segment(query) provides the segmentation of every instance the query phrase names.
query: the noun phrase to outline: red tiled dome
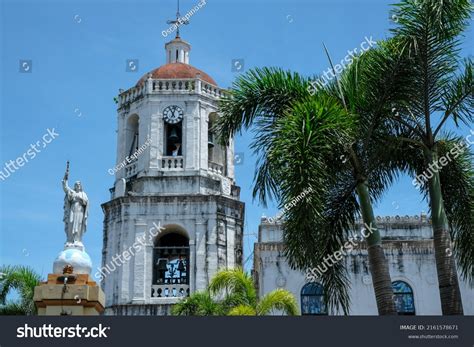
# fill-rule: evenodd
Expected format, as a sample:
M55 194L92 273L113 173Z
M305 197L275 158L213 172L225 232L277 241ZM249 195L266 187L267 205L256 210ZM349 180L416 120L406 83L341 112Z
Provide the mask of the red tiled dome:
M214 79L204 72L188 64L176 62L177 63L169 63L157 68L146 74L138 81L137 85L141 84L147 80L149 74L151 73L153 79L179 79L196 78L196 74L200 74L200 78L205 81L213 85L218 86Z

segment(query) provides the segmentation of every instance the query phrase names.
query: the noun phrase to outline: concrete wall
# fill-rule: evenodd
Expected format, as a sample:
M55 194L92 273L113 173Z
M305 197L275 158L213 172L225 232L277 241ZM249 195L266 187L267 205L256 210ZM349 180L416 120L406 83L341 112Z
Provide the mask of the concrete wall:
M108 271L102 270L105 274L102 284L106 297L106 306L129 304L164 304L176 303L177 299L153 298L151 294L153 263L153 246L155 238L147 236L155 234L154 223L164 227L163 233L178 231L184 231L189 239L190 249L190 286L191 292L204 289L208 284L211 277L221 268L232 268L242 264L243 203L223 196L168 196L128 197L116 199L103 205L105 214L103 258L102 267L109 265ZM113 259L131 248L138 249L128 262L120 266L112 266ZM144 246L136 240L148 240ZM137 247L133 247L134 242Z
M406 282L413 288L416 315L441 315L441 308L432 237L432 229L426 217L405 217L379 218L378 228L384 237L383 246L388 260L392 281L401 280ZM259 242L255 244L254 274L258 282L260 297L277 288L284 288L292 292L296 298L301 309L301 290L307 281L303 272L290 269L283 253L282 233L281 224L269 223L264 220L259 229ZM351 302L350 315L377 315L377 310L371 277L369 272L367 252L366 247L362 244L343 259L349 271L351 285L350 292ZM464 281L460 280L460 285L465 315L474 315L474 290Z

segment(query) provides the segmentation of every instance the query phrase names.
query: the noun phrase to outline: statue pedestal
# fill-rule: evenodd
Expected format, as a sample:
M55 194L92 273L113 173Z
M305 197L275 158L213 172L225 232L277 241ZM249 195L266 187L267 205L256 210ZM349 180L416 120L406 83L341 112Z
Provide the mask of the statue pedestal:
M99 315L104 311L105 299L105 295L101 288L97 284L88 274L76 274L48 274L48 280L35 287L34 296L35 304L38 310L38 315L67 315L78 316Z

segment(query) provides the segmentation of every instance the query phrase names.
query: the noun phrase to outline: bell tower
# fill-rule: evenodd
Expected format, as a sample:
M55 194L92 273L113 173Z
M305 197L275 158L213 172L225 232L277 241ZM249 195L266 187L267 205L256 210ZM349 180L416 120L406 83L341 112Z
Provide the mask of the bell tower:
M167 43L165 46L167 61L167 63L174 63L178 62L180 63L189 64L189 54L191 47L188 43L184 41L178 37L173 40Z
M110 200L102 205L104 214L103 255L101 268L93 270L96 280L100 280L106 296L106 314L130 315L169 314L172 305L192 292L204 289L219 268L232 268L242 265L242 237L245 205L240 201L240 189L234 180L233 143L232 138L227 146L221 145L213 130L213 125L219 118L218 101L225 93L209 75L189 64L191 45L178 36L165 45L165 64L144 75L135 86L120 92L117 98L117 121L118 127L116 165L109 170L115 181Z

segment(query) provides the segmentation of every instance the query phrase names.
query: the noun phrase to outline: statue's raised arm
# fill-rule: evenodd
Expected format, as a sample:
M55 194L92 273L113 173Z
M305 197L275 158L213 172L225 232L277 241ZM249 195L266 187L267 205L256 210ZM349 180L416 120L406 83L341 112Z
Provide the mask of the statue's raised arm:
M62 183L63 189L66 194L70 194L71 191L72 193L72 189L70 189L68 185L69 169L69 161L67 161L66 172L65 170L64 179L63 177Z
M82 185L80 181L76 181L74 185L74 189L72 189L68 186L69 168L69 162L67 162L66 172L62 181L63 189L65 193L64 206L64 216L65 230L67 238L65 246L78 248L83 250L82 237L86 231L88 212L88 199L86 193L82 190Z

